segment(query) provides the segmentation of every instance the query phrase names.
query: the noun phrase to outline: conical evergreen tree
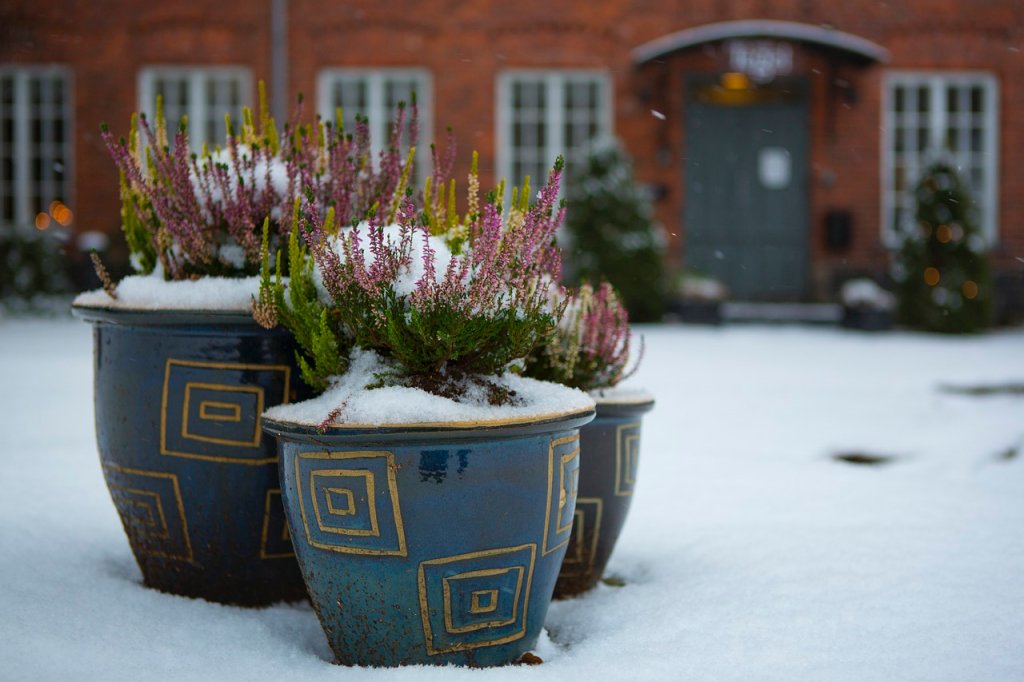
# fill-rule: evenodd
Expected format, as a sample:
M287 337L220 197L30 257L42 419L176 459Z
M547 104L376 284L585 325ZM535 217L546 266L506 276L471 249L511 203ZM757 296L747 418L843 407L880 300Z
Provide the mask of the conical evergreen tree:
M973 201L954 168L945 163L937 163L930 167L915 188L916 208L916 227L906 234L898 258L896 291L899 301L899 317L905 325L930 331L948 333L968 333L982 330L991 324L992 306L992 285L984 242L975 220L976 212Z
M608 280L617 291L630 316L630 321L658 321L664 311L666 284L661 238L654 227L650 203L634 179L630 158L616 145L610 144L596 149L570 173L567 200L566 228L571 239L567 252L567 273L571 284Z

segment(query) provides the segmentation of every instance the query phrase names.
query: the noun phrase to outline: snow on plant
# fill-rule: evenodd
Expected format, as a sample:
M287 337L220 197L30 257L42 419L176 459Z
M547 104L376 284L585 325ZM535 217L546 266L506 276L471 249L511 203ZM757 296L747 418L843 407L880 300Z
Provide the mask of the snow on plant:
M237 130L228 116L225 147L191 153L185 118L170 139L159 99L154 123L143 114L133 115L129 137L116 139L105 124L102 128L102 136L120 172L123 229L137 269L148 275L159 266L166 280L182 280L204 275L247 276L259 271L262 224L269 220L275 241L290 230L289 224L281 219L291 215L292 198L298 186L294 166L281 155L275 121L267 113L265 93L261 84L261 102L258 120L247 107Z
M562 302L566 307L556 332L547 343L537 348L526 361L526 376L554 382L587 391L610 388L632 375L636 371L640 358L627 370L630 357L631 334L628 325L628 314L611 284L604 282L596 289L586 282L576 292L561 292Z
M561 259L554 237L565 215L557 197L564 163L559 158L534 205L529 205L524 192L508 211L503 211L497 190L463 218L454 213L454 201L426 201L428 208L420 211L408 195L399 202L393 224L380 205L365 222L348 229L339 228L333 208L322 219L313 206L305 205L299 216L307 248L294 233L289 242L290 283L283 283L280 254L272 282L268 250L264 262L261 291L262 324L282 323L293 332L300 347L299 361L304 379L317 390L327 389L333 376L344 374L352 348L375 351L389 367L376 384L413 387L456 400L484 389L491 404L515 403L515 396L489 380L505 372L553 333L563 309L549 306L550 292L560 273ZM479 186L472 171L470 188ZM449 249L449 239L458 246Z

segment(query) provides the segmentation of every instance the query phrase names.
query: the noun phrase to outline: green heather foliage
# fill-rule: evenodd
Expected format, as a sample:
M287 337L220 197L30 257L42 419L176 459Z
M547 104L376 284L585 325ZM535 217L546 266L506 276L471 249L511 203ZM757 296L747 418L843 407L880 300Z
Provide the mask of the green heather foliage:
M573 167L567 190L568 207L566 227L570 237L567 268L571 274L570 284L607 279L617 290L632 319L638 322L660 320L664 309L667 283L660 240L653 222L651 204L635 181L629 157L615 144L596 149L582 164Z
M257 320L266 327L281 322L296 336L303 378L318 391L327 388L332 377L343 373L352 348L374 350L394 368L378 384L412 386L457 400L474 386L483 388L493 404L515 401L487 380L521 363L528 353L554 333L562 307L550 308L549 293L560 273L560 255L553 239L565 212L556 206L561 165L559 160L536 204L528 205L524 191L506 212L497 203L497 190L481 205L473 190L479 187L475 169L470 173L470 209L463 217L454 212L454 188L445 181L444 163L435 158L435 175L427 186L450 188L448 192L424 192L424 208L418 210L410 195L399 202L394 225L383 211L371 211L366 222L353 228L336 225L333 207L322 217L316 207L307 205L297 219L308 249L294 233L289 241L290 282L283 279L280 255L272 277L268 247L264 251L260 298L255 311ZM393 197L381 196L378 205L390 207Z
M343 374L347 367L347 356L351 345L345 337L337 334L336 329L330 322L328 308L322 305L318 299L314 270L315 265L305 246L299 243L298 231L293 230L289 236L287 270L290 274L287 286L284 282L280 251L276 253L276 266L273 277L270 262L268 226L265 222L262 249L261 285L258 299L253 306L255 319L267 329L281 324L292 333L299 347L296 356L303 380L316 391L322 391L328 387L328 377ZM296 222L299 203L296 202Z
M976 223L977 208L954 168L944 163L937 163L929 168L914 190L917 203L916 223L910 233L906 234L898 256L896 289L899 319L906 325L929 331L947 333L969 333L983 330L991 324L992 310L992 284L984 242Z

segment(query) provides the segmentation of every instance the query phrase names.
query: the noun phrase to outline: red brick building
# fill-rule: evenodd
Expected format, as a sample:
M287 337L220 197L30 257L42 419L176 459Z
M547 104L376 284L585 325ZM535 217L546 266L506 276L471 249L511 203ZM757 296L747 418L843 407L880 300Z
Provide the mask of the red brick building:
M74 230L117 231L116 176L97 132L101 121L123 130L133 109L151 107L154 94L162 92L171 116L188 112L197 141L220 134L222 114L252 100L257 79L266 80L277 115L287 110L296 91L325 112L342 103L348 116L361 109L378 120L416 88L433 139L451 125L461 143L460 164L467 167L470 148L479 149L486 182L496 175L539 174L561 150L578 155L596 136L615 135L634 157L638 177L652 189L672 265L710 271L727 280L736 298L747 300L828 300L844 277L887 272L895 227L912 213L909 189L930 160L952 159L972 188L1005 300L1018 294L1024 243L1024 168L1013 155L1024 143L1024 4L1016 0L916 0L828 4L803 0L598 0L554 2L323 2L292 0L150 3L124 0L92 3L7 0L0 12L0 222L29 224L57 198L74 210Z

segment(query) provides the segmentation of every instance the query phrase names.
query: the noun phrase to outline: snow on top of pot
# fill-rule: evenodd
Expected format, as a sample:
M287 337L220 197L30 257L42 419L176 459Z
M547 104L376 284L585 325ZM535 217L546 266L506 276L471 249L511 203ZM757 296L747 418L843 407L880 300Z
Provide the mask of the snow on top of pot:
M246 312L250 310L253 297L259 294L259 277L232 278L207 276L194 280L166 281L159 273L148 275L135 275L126 277L117 284L116 299L101 289L82 293L73 300L76 306L133 310L185 310Z
M264 412L264 417L278 421L317 427L329 421L330 425L345 426L367 426L483 423L525 420L584 411L594 407L594 400L584 392L556 384L530 379L509 373L496 377L487 377L495 386L508 390L513 396L515 404L496 406L488 403L485 389L479 386L470 387L465 397L456 401L415 388L394 386L367 389L392 369L373 351L355 349L351 354L349 370L320 396L300 403L278 405Z
M616 386L592 390L588 393L593 399L599 403L610 404L639 404L651 402L655 400L654 395L645 389L630 385L624 385L620 384Z
M842 286L840 295L843 305L850 307L858 307L884 311L891 310L895 307L895 298L893 294L883 288L871 279L861 278L847 281Z

